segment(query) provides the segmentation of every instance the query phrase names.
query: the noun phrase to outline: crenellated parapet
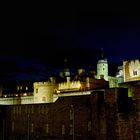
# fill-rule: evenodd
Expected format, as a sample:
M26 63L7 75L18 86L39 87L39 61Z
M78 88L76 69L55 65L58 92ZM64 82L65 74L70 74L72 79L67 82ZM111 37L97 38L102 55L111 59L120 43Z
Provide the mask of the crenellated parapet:
M67 82L63 82L58 84L58 90L67 90L76 89L80 89L81 83L80 85L80 81L71 81Z
M133 76L134 75L135 76L140 75L140 60L132 60L131 62L130 60L129 67L130 75Z
M51 82L46 81L48 82L34 82L34 87L36 87L39 86L37 87L42 86L51 86L55 84Z

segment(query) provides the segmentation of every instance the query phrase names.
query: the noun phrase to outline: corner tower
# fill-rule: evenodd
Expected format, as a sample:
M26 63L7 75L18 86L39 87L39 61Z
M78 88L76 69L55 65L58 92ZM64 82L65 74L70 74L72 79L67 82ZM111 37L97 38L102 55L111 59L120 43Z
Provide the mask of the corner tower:
M54 78L53 77L49 77L51 78L47 81L45 82L34 82L34 103L50 103L54 101L53 98L54 100L54 95L56 88L56 83Z
M101 49L101 55L99 61L98 59L97 68L97 79L106 79L104 80L108 81L108 63L106 58L104 58L104 52L102 47Z

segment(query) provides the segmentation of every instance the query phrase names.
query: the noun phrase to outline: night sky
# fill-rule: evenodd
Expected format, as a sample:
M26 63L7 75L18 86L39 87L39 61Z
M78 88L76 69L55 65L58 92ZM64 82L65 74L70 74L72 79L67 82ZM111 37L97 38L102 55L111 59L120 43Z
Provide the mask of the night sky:
M58 71L64 67L64 59L67 58L69 67L72 69L81 68L91 68L96 70L96 63L100 56L100 49L103 48L106 59L107 58L110 65L117 65L122 64L122 60L133 59L140 59L140 16L138 10L134 10L130 8L114 8L110 7L106 8L101 7L73 8L75 9L58 7L53 9L45 9L38 13L38 11L34 12L29 12L23 24L24 30L18 32L10 33L6 33L3 35L5 39L5 44L1 47L0 56L1 67L0 72L1 81L6 80L40 80L46 78L50 74L60 72Z

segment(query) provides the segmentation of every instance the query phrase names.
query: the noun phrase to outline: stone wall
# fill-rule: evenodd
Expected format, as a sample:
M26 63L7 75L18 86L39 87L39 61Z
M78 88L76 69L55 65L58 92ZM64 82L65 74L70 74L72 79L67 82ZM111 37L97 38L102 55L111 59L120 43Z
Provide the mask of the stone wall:
M94 91L89 95L78 96L64 97L59 98L55 103L35 104L18 105L2 106L0 108L2 108L1 113L3 117L1 117L0 122L5 122L0 130L1 137L4 132L4 135L9 140L17 139L20 140L24 140L31 139L35 140L42 139L40 140L48 139L52 139L71 140L74 138L77 140L113 140L134 140L140 139L140 94L139 96L140 88L136 86L133 90L134 94L133 98L128 98L128 93L127 89L121 88L116 88Z

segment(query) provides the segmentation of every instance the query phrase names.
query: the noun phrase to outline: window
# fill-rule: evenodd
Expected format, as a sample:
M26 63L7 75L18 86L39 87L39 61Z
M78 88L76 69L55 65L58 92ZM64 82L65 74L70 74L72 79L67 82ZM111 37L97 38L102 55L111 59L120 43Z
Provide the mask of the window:
M133 75L136 76L137 75L137 71L135 70L133 70Z
M103 70L104 72L104 67Z
M37 87L35 92L38 93L38 89Z
M26 85L26 90L27 92L28 88Z
M42 97L42 101L46 102L44 101L46 101L46 97Z

